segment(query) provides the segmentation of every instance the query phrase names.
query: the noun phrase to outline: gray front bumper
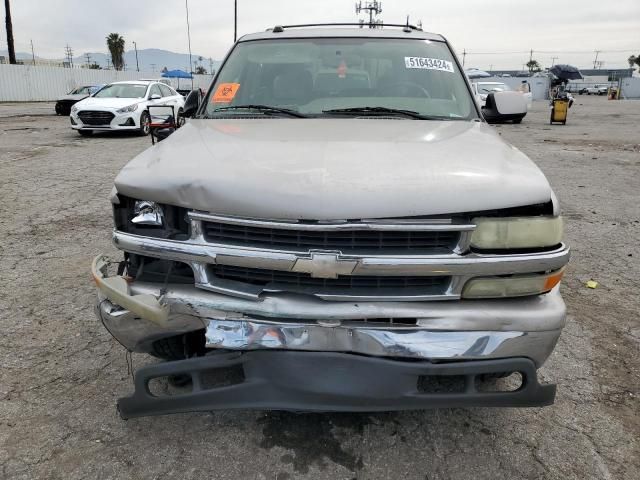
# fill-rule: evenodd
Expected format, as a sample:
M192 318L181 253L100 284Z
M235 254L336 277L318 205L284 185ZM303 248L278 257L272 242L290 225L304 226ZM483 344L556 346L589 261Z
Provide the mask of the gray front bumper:
M493 359L517 357L528 357L540 368L553 349L565 322L565 307L557 287L548 294L529 298L446 302L328 302L310 297L290 295L272 295L259 302L207 292L188 286L169 286L162 300L171 310L167 325L163 326L141 319L103 299L97 304L97 314L111 334L131 351L147 352L151 341L205 328L208 347L232 350L260 350L267 349L353 353L384 357L427 359L440 361ZM134 283L131 287L132 294L159 294L157 285ZM380 324L378 319L417 319L416 325Z
M338 353L317 352L261 351L257 352L216 354L142 367L135 374L135 389L133 396L118 399L118 409L123 419L152 415L237 408L271 410L365 412L452 407L539 407L553 404L557 386L539 384L534 364L530 359L520 358L435 364L427 361L404 361ZM150 384L154 379L172 376L189 376L192 382L190 391L175 392L171 395L156 396L151 391ZM523 380L516 390L483 390L477 386L483 376L517 371Z

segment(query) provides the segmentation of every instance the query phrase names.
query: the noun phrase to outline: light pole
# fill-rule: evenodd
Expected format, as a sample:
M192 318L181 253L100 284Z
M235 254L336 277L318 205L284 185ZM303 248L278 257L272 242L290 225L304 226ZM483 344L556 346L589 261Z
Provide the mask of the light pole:
M189 59L189 72L191 76L192 89L193 91L193 84L192 59L191 47L190 34L189 15L188 4L188 0L185 0L186 13L187 29L188 37Z
M136 63L136 67L138 72L139 72L139 68L138 57L137 45L135 41L133 41L135 51Z
M234 44L237 40L237 0L234 0Z

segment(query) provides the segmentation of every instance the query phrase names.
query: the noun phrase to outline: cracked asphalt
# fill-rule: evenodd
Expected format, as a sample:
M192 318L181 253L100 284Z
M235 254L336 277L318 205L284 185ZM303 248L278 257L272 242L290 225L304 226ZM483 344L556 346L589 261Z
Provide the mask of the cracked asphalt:
M219 479L542 479L640 479L640 297L640 136L640 102L611 102L602 97L580 97L571 110L567 126L549 126L547 104L539 101L521 125L496 126L502 135L530 156L545 171L561 201L567 221L567 239L574 251L562 288L569 310L568 324L553 355L541 371L542 379L559 384L556 405L540 409L450 409L382 414L293 414L241 411L188 414L122 421L115 411L115 400L132 390L125 352L95 320L92 310L95 294L89 271L90 260L100 252L116 253L110 242L111 215L108 197L113 177L127 161L150 145L150 139L127 135L100 135L84 139L70 129L66 118L51 115L53 104L0 104L0 333L0 479L214 478ZM133 355L134 368L152 360L143 355ZM585 282L592 279L600 283L596 289L585 288Z

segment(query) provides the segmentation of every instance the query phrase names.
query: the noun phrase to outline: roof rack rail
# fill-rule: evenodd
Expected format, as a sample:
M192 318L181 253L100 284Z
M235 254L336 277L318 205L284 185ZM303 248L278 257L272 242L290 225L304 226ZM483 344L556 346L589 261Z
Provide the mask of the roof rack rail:
M274 26L271 30L275 33L282 33L284 29L291 28L326 27L343 26L356 26L362 28L366 28L370 25L366 23L316 23L314 24L281 25ZM392 27L401 28L408 32L411 31L422 31L422 28L409 24L396 24L382 23L380 24L376 24L375 27Z

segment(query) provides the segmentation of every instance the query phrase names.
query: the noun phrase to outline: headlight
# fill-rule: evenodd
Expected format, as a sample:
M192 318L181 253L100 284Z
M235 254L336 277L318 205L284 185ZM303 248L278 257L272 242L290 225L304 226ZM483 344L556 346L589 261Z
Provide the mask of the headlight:
M134 218L131 219L131 222L137 225L159 226L163 226L164 220L164 214L162 208L154 202L146 201L136 201L134 207Z
M468 281L463 289L462 298L470 299L514 297L536 295L548 292L560 283L564 271L563 269L558 271L546 274L524 275L505 277L500 277L478 278Z
M134 104L127 106L117 110L117 113L128 113L137 110L138 106L138 104Z
M75 105L73 105L71 109L72 114L73 113L77 113L78 109L79 108Z
M563 224L562 217L513 217L509 218L478 218L472 219L476 226L471 238L471 246L478 249L507 249L538 248L554 246L561 243L563 236Z

